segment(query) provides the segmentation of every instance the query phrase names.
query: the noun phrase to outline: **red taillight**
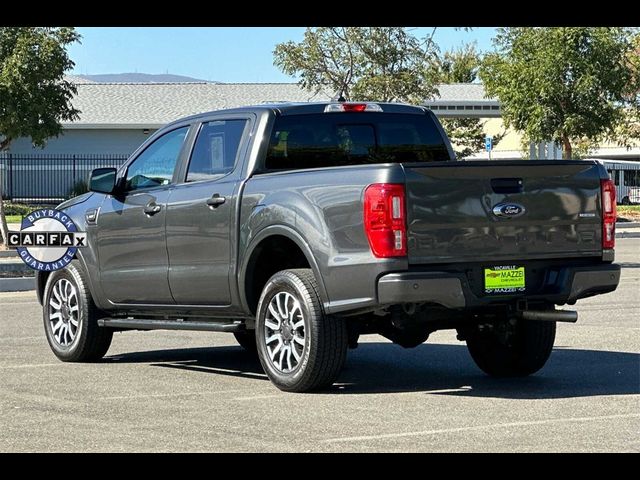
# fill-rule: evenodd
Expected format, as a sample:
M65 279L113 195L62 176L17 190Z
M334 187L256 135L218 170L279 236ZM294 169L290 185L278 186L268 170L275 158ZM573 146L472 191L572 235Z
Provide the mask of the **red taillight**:
M601 181L602 222L603 227L602 236L602 249L613 249L615 246L615 233L616 211L616 191L614 182L610 179Z
M332 103L325 106L324 113L349 112L382 112L383 110L378 104L372 103Z
M406 256L407 252L405 200L405 190L403 184L388 184L372 184L366 188L364 196L364 217L365 231L373 254L379 258Z
M343 111L346 112L363 112L367 109L367 104L362 103L362 104L355 103L351 104L346 103L344 104L343 105Z

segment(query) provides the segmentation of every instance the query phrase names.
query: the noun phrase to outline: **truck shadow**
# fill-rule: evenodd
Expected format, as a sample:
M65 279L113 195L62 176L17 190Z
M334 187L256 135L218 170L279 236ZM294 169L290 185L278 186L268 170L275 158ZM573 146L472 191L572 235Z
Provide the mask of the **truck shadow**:
M602 395L623 395L640 393L640 354L620 352L584 350L556 347L544 368L531 377L498 379L487 376L476 367L464 345L424 344L412 350L406 350L394 345L380 343L360 344L348 361L348 365L338 381L345 386L340 391L344 393L373 393L421 391L428 394L524 399L566 398Z
M584 350L556 347L546 366L535 375L524 378L497 379L486 376L475 366L464 345L424 344L408 351L390 343L361 343L356 351L349 351L346 366L335 385L321 394L375 394L408 392L429 394L516 399L543 399L640 394L640 354L623 352ZM106 362L131 363L147 363L153 366L244 378L267 379L257 358L234 346L182 349L130 353L106 358Z

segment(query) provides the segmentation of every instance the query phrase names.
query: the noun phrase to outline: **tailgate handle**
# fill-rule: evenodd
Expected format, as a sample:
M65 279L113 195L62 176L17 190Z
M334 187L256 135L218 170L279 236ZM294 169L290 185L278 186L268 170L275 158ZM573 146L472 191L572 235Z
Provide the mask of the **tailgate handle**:
M500 194L521 193L523 192L523 182L522 178L495 178L491 180L491 186L493 191Z

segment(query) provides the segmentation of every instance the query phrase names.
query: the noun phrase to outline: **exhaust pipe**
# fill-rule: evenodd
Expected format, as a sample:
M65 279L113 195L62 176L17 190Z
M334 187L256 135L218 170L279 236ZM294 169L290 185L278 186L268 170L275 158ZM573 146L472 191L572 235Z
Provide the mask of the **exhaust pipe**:
M571 323L575 323L578 319L578 315L577 311L569 310L536 311L528 310L520 312L521 318L525 320L544 321L566 322Z

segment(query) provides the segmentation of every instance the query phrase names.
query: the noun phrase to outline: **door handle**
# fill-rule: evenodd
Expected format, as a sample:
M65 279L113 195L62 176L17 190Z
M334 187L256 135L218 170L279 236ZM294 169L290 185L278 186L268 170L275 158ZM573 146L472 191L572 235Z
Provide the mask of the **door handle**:
M206 202L209 207L216 208L226 202L226 198L218 194L214 194L211 198L209 198Z
M153 202L151 202L144 207L144 213L147 215L152 216L160 212L162 208L161 205L159 205Z

